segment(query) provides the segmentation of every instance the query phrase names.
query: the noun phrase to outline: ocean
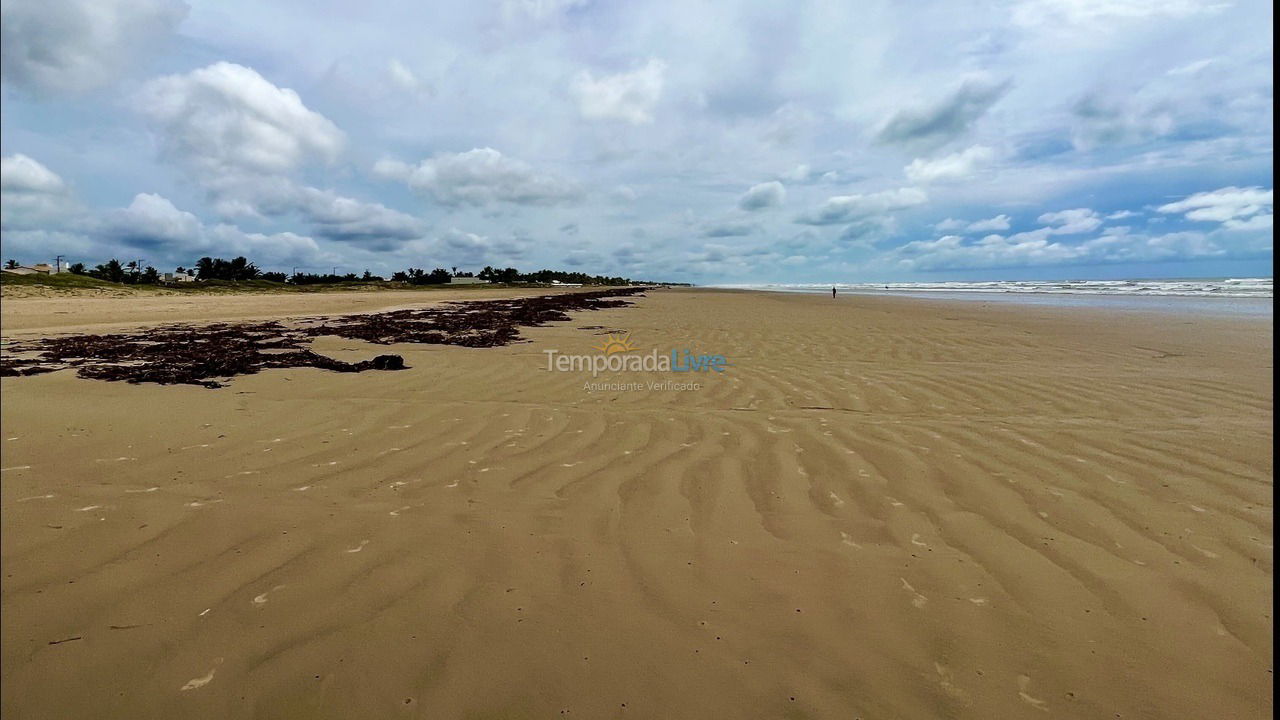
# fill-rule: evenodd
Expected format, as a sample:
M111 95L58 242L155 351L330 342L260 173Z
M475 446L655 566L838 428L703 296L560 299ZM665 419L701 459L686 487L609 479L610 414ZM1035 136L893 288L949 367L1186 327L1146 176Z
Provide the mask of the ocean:
M944 299L1134 310L1175 311L1237 315L1268 315L1272 314L1273 278L1176 278L1170 279L1036 281L969 281L870 283L833 283L838 293L892 295ZM833 284L801 283L719 284L713 287L799 293L830 293Z

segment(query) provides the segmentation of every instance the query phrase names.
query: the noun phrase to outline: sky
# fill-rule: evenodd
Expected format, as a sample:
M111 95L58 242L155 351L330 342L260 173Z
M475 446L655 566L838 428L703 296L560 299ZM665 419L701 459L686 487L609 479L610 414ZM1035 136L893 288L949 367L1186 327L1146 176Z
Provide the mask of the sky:
M558 269L696 284L1185 277L1271 277L1273 253L1273 19L1270 1L1088 0L693 2L562 0L419 2L100 0L2 0L0 128L0 254L21 262L139 260L165 271L203 257L245 255L265 269L389 273L407 267Z

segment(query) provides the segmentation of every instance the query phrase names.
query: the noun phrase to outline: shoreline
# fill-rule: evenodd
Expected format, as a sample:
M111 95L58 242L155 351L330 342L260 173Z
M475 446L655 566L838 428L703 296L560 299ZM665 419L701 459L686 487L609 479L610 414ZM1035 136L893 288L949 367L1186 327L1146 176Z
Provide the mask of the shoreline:
M1273 315L1273 297L1251 296L1174 295L1101 293L992 291L976 290L898 290L840 289L837 296L899 298L946 302L1094 309L1108 311L1147 312L1162 314L1184 312L1200 315L1212 315L1269 318ZM824 291L753 288L719 288L710 287L701 289L712 290L771 293L789 295L827 295Z

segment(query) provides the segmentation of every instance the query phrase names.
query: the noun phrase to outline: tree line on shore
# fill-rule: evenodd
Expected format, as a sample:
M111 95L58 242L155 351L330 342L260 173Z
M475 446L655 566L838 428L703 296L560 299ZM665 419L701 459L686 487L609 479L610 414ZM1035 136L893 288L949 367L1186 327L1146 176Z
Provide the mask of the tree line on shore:
M351 283L384 283L386 279L367 270L362 274L333 272L321 274L295 271L291 274L262 270L242 255L231 259L202 257L190 268L178 267L173 274L204 281L213 280L237 282L253 280L304 285ZM439 268L428 271L412 267L393 273L389 282L416 285L448 284L455 278L474 278L479 281L508 284L557 282L571 284L596 285L633 285L630 279L618 276L590 275L586 273L542 269L526 273L513 268L496 268L487 266L477 273ZM167 280L156 268L137 261L121 262L114 258L90 268L79 261L66 267L69 272L111 282L126 284L162 284ZM12 259L7 261L6 268L14 269L19 265Z

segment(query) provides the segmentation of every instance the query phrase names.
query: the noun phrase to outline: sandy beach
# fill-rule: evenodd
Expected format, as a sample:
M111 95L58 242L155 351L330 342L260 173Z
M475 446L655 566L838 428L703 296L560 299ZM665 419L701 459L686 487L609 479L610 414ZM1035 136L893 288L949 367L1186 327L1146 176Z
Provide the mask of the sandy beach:
M2 380L2 711L6 718L1270 718L1273 709L1272 319L1210 317L868 297L654 289L630 307L574 314L571 322L521 330L527 342L489 349L407 344L385 347L321 336L313 349L344 361L397 352L410 370L343 374L310 368L267 370L216 389L82 380L69 371ZM457 298L436 292L272 296L5 299L2 329L6 338L149 324L361 312ZM546 350L598 356L597 345L628 333L637 353L721 354L725 372L549 372Z

